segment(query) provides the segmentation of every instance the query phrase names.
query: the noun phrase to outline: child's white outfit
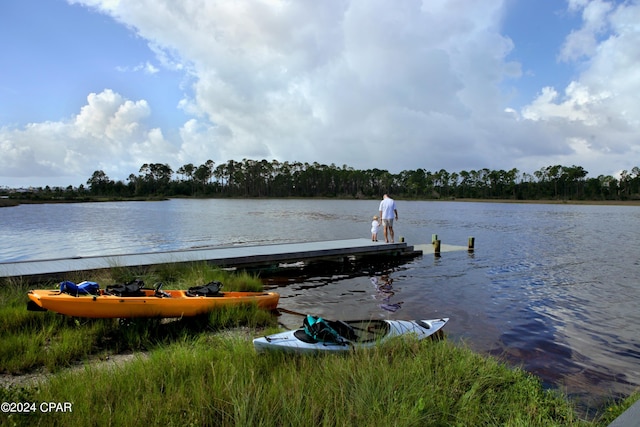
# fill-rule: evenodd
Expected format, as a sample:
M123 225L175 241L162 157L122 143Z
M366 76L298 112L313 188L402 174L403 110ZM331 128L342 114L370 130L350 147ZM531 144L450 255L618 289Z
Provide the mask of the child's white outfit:
M372 235L377 235L379 227L379 223L377 220L373 220L371 226L371 231Z

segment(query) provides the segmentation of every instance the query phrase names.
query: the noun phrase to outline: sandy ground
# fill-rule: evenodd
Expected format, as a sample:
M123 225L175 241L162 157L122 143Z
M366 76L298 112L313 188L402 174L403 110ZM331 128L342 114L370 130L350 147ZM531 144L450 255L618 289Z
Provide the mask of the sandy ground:
M80 371L84 369L88 366L98 366L106 368L116 367L128 362L137 358L148 358L148 354L141 352L139 353L120 354L109 356L103 359L94 359L78 363L65 369L67 371ZM47 380L50 376L56 375L46 372L34 372L30 373L17 375L9 374L0 374L0 387L8 388L9 387L24 387L33 386Z

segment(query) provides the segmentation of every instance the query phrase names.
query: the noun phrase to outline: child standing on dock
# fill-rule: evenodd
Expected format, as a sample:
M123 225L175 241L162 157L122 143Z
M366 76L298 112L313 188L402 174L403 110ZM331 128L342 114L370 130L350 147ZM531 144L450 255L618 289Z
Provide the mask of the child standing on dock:
M380 224L378 220L378 216L373 216L373 220L371 224L371 235L372 241L377 241L377 235Z

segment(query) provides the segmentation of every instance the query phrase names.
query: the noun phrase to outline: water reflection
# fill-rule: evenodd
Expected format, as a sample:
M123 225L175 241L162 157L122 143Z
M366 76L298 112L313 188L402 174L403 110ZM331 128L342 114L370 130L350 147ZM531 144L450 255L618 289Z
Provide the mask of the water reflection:
M378 305L382 309L394 313L402 307L403 301L393 302L391 300L395 295L392 284L393 283L393 279L387 275L382 275L379 280L377 276L370 279L376 290L375 298L382 302Z

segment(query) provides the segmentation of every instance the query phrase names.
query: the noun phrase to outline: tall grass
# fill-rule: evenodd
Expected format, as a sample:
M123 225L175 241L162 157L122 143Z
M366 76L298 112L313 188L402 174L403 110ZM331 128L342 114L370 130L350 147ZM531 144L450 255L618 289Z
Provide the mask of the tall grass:
M290 426L307 425L428 426L483 425L528 426L589 426L604 425L597 421L580 420L561 396L543 390L538 380L521 370L508 368L492 359L483 358L466 349L457 347L446 341L434 342L398 339L375 349L343 355L310 356L273 353L255 353L249 340L238 336L200 336L194 339L177 341L163 348L152 351L150 357L109 368L88 366L81 372L58 374L28 397L36 401L73 402L73 413L37 414L31 417L12 417L18 426L27 424L76 426L97 425L136 425L199 426Z
M418 341L411 337L393 340L377 348L338 355L305 356L254 352L250 338L259 334L257 328L275 329L276 318L254 306L227 308L194 318L169 321L158 319L137 319L129 321L106 319L74 319L48 312L29 312L25 310L27 285L13 282L0 287L0 369L2 373L51 372L38 386L0 387L0 402L72 402L72 413L0 414L0 425L85 426L104 425L231 426L365 425L370 426L445 426L490 425L525 426L605 426L631 403L614 404L597 420L582 420L562 396L544 390L536 378L519 369L512 369L494 359L482 357L465 348L446 341ZM106 271L92 278L77 277L75 281L94 280L103 285L141 277L147 284L162 280L167 288L188 287L219 279L227 290L259 289L259 280L249 275L235 275L200 264L170 266L145 273L117 270L117 277ZM106 365L86 362L124 351L134 351L133 361ZM79 362L85 367L79 371L64 369Z

